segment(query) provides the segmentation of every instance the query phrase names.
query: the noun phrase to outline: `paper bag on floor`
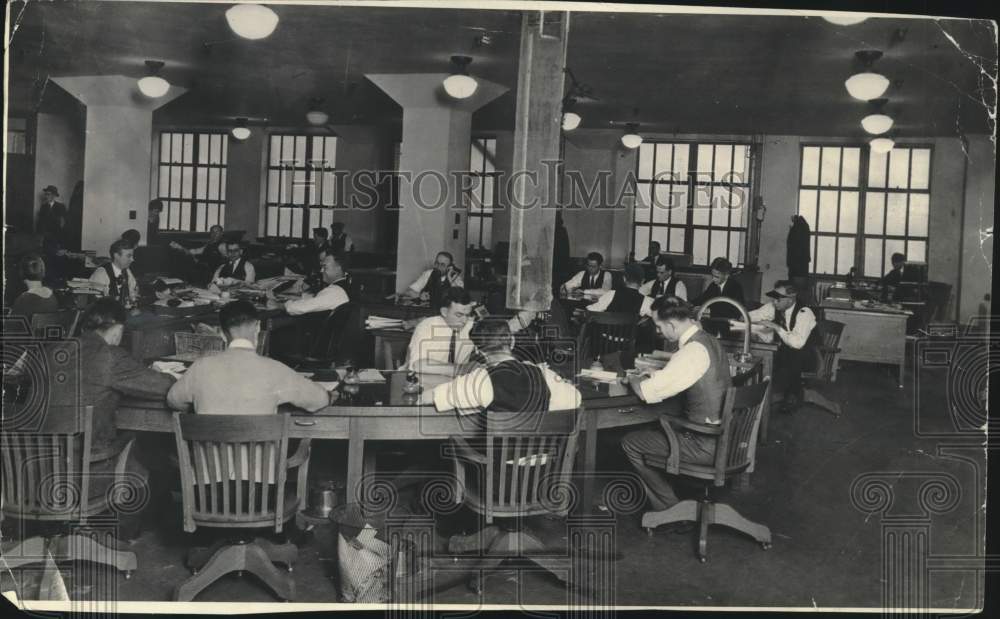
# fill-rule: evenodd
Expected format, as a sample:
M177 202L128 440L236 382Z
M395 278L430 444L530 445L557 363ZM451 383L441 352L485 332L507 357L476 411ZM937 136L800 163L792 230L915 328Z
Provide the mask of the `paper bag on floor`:
M345 537L343 532L338 533L338 557L342 602L375 603L388 601L387 578L387 571L389 567L390 549L389 545L376 537L377 530L367 524L353 540Z

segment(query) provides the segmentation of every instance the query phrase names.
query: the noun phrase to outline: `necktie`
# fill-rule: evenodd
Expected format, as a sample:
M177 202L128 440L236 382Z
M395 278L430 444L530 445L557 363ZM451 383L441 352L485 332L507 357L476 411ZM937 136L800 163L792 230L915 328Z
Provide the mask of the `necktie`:
M449 348L448 361L449 364L454 364L455 362L456 351L457 335L457 331L453 330L451 336Z
M118 276L117 281L119 301L124 305L127 305L129 298L128 282L126 273L124 271Z

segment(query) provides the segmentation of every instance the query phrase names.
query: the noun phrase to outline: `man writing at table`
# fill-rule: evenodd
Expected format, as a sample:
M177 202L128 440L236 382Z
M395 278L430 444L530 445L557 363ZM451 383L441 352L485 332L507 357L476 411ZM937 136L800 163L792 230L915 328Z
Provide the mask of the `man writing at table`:
M661 256L655 260L655 277L641 286L639 290L642 294L655 299L661 296L675 296L687 301L687 292L685 284L674 276L674 263L669 257Z
M267 415L276 413L279 405L290 404L313 413L337 400L337 392L329 392L278 361L258 355L256 350L260 329L260 322L255 308L249 301L239 300L225 305L219 312L220 325L228 343L227 351L197 359L167 394L167 402L173 409L186 410L192 407L199 414L214 414Z
M439 315L423 319L416 325L408 347L406 367L411 370L422 373L455 376L459 368L469 360L474 348L470 335L472 327L473 303L468 292L462 288L451 287L444 291L438 306ZM536 316L535 312L523 311L506 322L512 332L517 332L527 327Z
M342 264L342 258L333 254L328 254L323 261L321 274L326 286L314 296L307 293L300 299L287 301L283 307L290 316L323 311L332 311L349 302L349 296L347 290L347 277ZM273 300L273 293L268 291L269 300Z
M637 376L630 379L630 387L646 403L664 402L665 413L683 413L690 421L700 424L720 424L725 392L731 384L728 357L715 337L702 330L695 319L692 306L677 297L661 297L652 304L654 320L661 334L669 340L678 342L679 348L664 368L647 377ZM642 455L649 454L661 456L669 455L670 447L665 432L659 427L631 431L620 441L624 453L643 481L651 508L658 511L664 510L677 503L678 499L662 471L646 464ZM714 461L716 437L685 432L678 434L681 461L709 465Z
M463 288L464 284L459 271L453 264L453 257L451 253L443 251L437 254L433 268L425 270L417 280L406 290L400 294L400 298L418 298L422 301L429 301L433 306L440 300L445 291L451 288Z
M597 252L591 252L587 257L587 261L585 270L579 272L575 275L562 286L564 292L570 293L576 290L588 290L592 289L611 290L613 286L613 278L612 274L602 269L603 261L603 256Z
M253 265L243 257L244 251L241 242L233 240L226 243L227 262L216 269L213 275L212 283L218 286L230 286L242 283L251 284L256 281L256 273Z
M105 295L117 301L127 309L134 307L138 296L138 287L136 279L129 268L134 261L134 248L127 240L117 239L110 247L111 262L95 269L90 278L91 282L104 291Z

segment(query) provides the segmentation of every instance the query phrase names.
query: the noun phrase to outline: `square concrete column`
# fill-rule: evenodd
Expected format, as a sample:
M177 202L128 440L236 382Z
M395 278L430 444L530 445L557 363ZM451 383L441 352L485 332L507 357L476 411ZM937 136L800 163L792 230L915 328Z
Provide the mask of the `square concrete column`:
M174 86L163 97L151 99L138 92L135 78L117 76L81 76L52 78L53 82L86 105L86 135L84 153L84 189L82 247L105 256L111 243L129 228L136 228L145 234L151 177L152 157L152 115L154 110L185 93L186 89ZM129 219L129 211L135 211L135 219Z
M471 118L473 112L507 91L506 87L477 78L478 86L474 95L466 99L456 100L444 93L442 82L449 74L373 74L366 77L403 107L403 124L399 171L399 230L397 251L396 290L402 292L430 265L439 251L448 251L454 255L456 265L464 266L467 232L468 182L471 142Z

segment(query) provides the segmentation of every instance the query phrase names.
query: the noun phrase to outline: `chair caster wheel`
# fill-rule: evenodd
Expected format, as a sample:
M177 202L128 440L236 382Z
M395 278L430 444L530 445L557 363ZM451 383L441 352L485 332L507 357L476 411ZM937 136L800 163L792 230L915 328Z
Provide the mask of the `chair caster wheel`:
M130 579L132 575L132 571L125 571L123 574L125 580L130 580Z
M196 576L199 572L200 571L196 568L191 568L190 571L192 575L192 576Z
M287 564L286 569L288 573L292 573L293 571L293 567L292 565L288 565Z
M763 542L762 544L761 542L761 548L764 550L769 550L771 547L771 543L767 542Z
M480 596L482 595L482 581L480 577L474 577L468 581L468 586L469 590Z
M647 536L652 537L654 532L653 528L651 527L646 527L645 530L647 534Z
M240 569L237 573L238 577L243 578L244 574L245 573L241 570Z
M704 564L705 563L707 562L707 557L701 556L703 557L699 557L699 561Z

